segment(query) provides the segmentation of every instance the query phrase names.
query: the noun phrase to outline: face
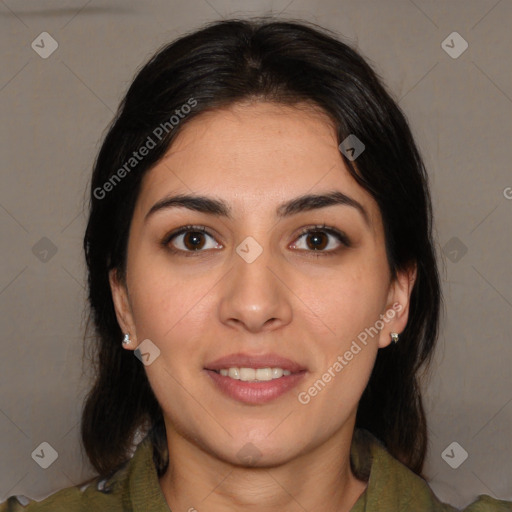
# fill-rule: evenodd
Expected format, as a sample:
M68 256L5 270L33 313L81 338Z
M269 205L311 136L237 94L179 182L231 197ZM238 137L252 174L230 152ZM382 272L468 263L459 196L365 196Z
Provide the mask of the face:
M349 174L338 148L335 130L323 113L262 102L239 104L214 112L204 113L185 124L163 160L145 175L130 227L125 283L111 274L111 283L119 324L133 339L132 349L145 340L152 362L145 367L149 382L164 412L168 437L180 439L217 458L235 464L251 454L253 464L279 464L320 447L343 432L352 431L358 403L371 374L377 351L391 343L390 332L401 332L406 326L409 296L414 279L412 273L401 273L392 281L387 260L382 221L376 202ZM171 198L179 195L204 196L202 200L177 202ZM301 196L329 196L323 199L295 201Z

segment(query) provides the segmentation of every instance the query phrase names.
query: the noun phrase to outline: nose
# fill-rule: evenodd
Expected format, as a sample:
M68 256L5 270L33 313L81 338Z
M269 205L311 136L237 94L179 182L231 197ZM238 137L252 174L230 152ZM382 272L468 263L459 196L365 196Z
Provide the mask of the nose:
M231 269L221 282L221 292L219 306L220 319L224 324L244 329L253 333L280 328L288 324L292 317L292 309L290 301L292 293L286 285L286 280L276 261L272 261L269 250L264 250L255 260L250 263L236 253L233 255L234 263Z

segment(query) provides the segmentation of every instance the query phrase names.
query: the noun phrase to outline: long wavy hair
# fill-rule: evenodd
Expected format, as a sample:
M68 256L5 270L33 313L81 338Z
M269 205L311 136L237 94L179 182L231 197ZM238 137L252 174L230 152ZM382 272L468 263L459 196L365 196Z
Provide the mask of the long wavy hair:
M427 424L420 390L437 340L442 300L434 247L431 201L425 167L404 114L377 74L359 53L334 33L309 22L258 17L211 22L161 48L136 74L107 132L95 162L90 189L89 217L84 239L90 310L86 339L91 353L83 358L92 364L95 380L84 402L80 433L87 456L100 475L111 474L129 460L141 431L152 438L154 460L159 476L166 470L168 456L163 414L139 360L121 347L122 333L117 322L108 277L112 268L124 279L129 228L143 175L163 157L177 134L191 120L202 113L252 99L290 105L308 104L328 115L336 128L339 143L353 133L367 146L355 163L340 153L353 178L376 199L383 219L387 256L392 276L416 263L417 278L412 291L408 323L399 342L379 351L371 376L357 408L356 427L366 429L379 439L393 456L421 477L427 446ZM150 136L155 146L128 171L126 164L136 151L145 144Z

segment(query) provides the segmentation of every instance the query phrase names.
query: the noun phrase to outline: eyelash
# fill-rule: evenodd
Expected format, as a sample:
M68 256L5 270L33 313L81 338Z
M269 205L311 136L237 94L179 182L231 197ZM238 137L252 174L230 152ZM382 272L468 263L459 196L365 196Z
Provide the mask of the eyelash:
M212 234L203 226L191 225L187 225L179 228L166 235L161 242L161 245L172 253L182 255L186 257L196 257L205 250L191 251L185 251L180 249L176 249L169 245L174 238L188 232L197 232L202 233L214 238ZM306 234L314 232L323 232L333 236L346 248L351 247L351 243L346 234L333 227L323 224L310 226L303 229L296 238L297 241ZM332 250L300 250L307 253L312 257L331 256L338 254L340 248Z

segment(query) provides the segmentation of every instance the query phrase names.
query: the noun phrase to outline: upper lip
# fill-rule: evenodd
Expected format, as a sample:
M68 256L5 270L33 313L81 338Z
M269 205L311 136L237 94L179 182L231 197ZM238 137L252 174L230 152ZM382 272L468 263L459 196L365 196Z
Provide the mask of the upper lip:
M292 373L296 373L307 369L300 364L287 358L278 355L274 353L270 353L258 355L252 355L244 353L235 353L219 358L209 363L204 367L208 370L219 370L234 367L241 368L241 367L258 369L256 368L281 368L284 370L288 370Z

